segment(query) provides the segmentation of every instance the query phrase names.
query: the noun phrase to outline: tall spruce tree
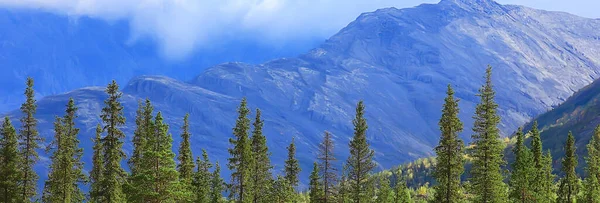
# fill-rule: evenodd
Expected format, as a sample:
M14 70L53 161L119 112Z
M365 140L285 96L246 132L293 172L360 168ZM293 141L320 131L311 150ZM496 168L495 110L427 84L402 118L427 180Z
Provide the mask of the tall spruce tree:
M337 168L335 167L337 160L334 154L334 143L331 134L325 130L323 140L319 146L319 150L317 158L319 162L320 177L323 183L323 203L334 202L335 190L335 186L338 180L337 177Z
M278 175L276 179L273 182L273 190L271 195L272 197L271 202L278 203L286 203L293 202L295 199L295 195L296 195L292 186L284 176Z
M447 96L445 100L439 125L441 136L439 144L435 149L437 156L437 163L433 175L438 184L435 188L436 192L434 198L436 202L451 203L462 201L463 196L460 177L464 171L464 160L463 156L464 146L463 141L459 138L459 134L463 129L463 125L458 116L459 111L458 100L454 98L454 92L450 85L447 86Z
M551 155L548 152L548 155L544 155L543 150L540 132L539 133L537 121L534 121L530 132L531 138L531 153L533 157L534 173L533 181L530 186L534 196L535 201L541 203L551 203L555 201L556 197L556 193L554 187L554 182L555 176L551 173L553 172Z
M315 203L322 202L323 200L323 192L321 184L321 181L319 177L319 170L318 163L314 162L312 171L309 178L309 199L311 203Z
M379 181L379 189L376 196L377 196L377 203L393 203L394 201L394 193L391 188L389 176L386 174L382 174Z
M341 175L339 182L336 189L338 193L335 199L336 202L343 203L350 202L350 197L349 199L350 194L350 190L351 190L348 178L348 165L343 163Z
M104 166L103 175L100 185L101 193L105 202L125 202L125 195L123 191L123 186L126 177L126 173L121 166L121 161L126 157L122 150L123 142L125 135L119 128L125 124L125 118L123 114L123 107L119 100L122 95L116 82L114 80L107 86L106 91L108 97L104 102L105 106L101 112L101 118L104 123L103 131L107 133L101 140L103 148L103 162Z
M405 182L404 178L399 175L397 175L397 181L394 188L395 194L394 199L394 203L411 203L413 202L411 196L410 191L406 185L406 180Z
M149 137L155 134L153 115L154 108L148 98L143 104L140 100L138 103L138 108L136 112L136 120L135 118L136 127L134 131L134 136L132 141L134 149L132 155L128 161L130 172L127 183L124 187L124 190L127 195L128 202L139 202L141 197L143 196L143 192L148 188L144 183L147 177L143 176L141 172L145 169L144 162L144 153L149 149L147 145Z
M521 203L536 202L534 196L531 186L534 180L535 171L532 153L524 144L525 138L521 128L519 128L516 134L517 141L513 149L513 153L515 157L514 161L511 166L512 168L510 179L510 192L509 196L512 201Z
M374 156L374 151L369 146L367 141L366 132L368 127L366 119L364 117L365 107L363 101L359 101L356 108L356 114L353 120L354 130L354 135L349 144L350 154L347 161L348 171L348 178L351 189L350 192L350 198L354 203L366 202L371 197L367 197L367 188L371 183L370 176L372 171L376 165L372 160Z
M43 198L44 202L84 202L85 196L78 186L88 181L83 172L83 163L81 160L83 150L78 147L79 141L77 137L79 133L79 129L75 127L76 112L78 108L76 107L73 99L70 99L67 105L66 114L63 118L57 118L55 125L55 140L51 143L51 147L55 150L51 157L52 161L50 168L50 172L44 190Z
M575 170L578 164L575 143L575 138L570 131L564 148L565 156L562 161L562 167L561 169L564 174L563 178L560 180L560 184L558 194L557 203L572 203L576 202L576 198L579 192L579 179Z
M99 123L96 128L96 134L93 140L94 146L93 144L92 169L90 172L90 178L91 184L89 194L90 202L95 203L105 202L102 188L102 181L104 172L103 151L103 147L101 141L101 135L104 131Z
M189 114L186 114L183 120L182 132L181 137L181 141L179 149L178 159L179 163L178 166L178 170L180 177L181 182L188 188L191 184L193 179L194 173L194 166L193 158L190 141L191 134L189 131Z
M251 145L249 138L250 120L248 117L250 110L248 109L246 99L243 98L237 110L238 112L238 116L233 132L234 138L230 138L229 141L233 148L227 149L230 155L229 162L227 166L231 172L231 181L229 185L229 191L230 199L236 202L246 203L247 202L251 202L253 199L251 191L252 186L251 183L251 172L253 164Z
M220 167L218 160L215 164L214 169L211 175L211 185L210 202L215 203L221 203L225 202L223 198L222 193L223 192L225 183L224 182L220 175L221 170Z
M23 115L20 120L22 126L19 132L19 141L21 161L19 168L22 174L19 181L21 201L27 202L34 201L34 199L37 195L37 186L38 176L33 169L39 158L37 151L40 147L39 143L42 141L37 130L37 119L34 117L37 109L36 101L34 97L35 95L33 87L34 83L33 79L29 77L26 83L27 87L25 91L26 100L22 105L20 109Z
M141 101L138 101L138 108L136 111L136 117L135 119L136 127L134 131L133 140L132 138L133 150L132 154L128 162L129 168L131 173L131 177L136 176L142 156L143 150L144 145L146 140L145 131L146 126L144 122L144 106Z
M301 170L299 163L296 157L296 150L294 138L292 138L292 140L290 144L287 148L288 152L288 156L286 160L285 161L285 176L284 176L287 181L292 187L293 188L297 187L299 182L299 178L298 177Z
M209 160L207 152L204 150L202 150L202 160L198 156L197 161L197 170L194 176L193 186L194 186L195 202L209 202L211 199L211 177L212 175L209 170L212 166Z
M495 93L493 89L491 76L492 69L489 65L486 71L485 83L479 91L480 103L476 106L476 110L474 118L474 123L472 139L473 148L471 154L472 160L472 165L470 182L472 183L474 199L475 202L488 203L499 203L507 201L507 189L506 185L503 181L502 171L501 167L505 164L503 158L503 152L504 146L500 139L499 130L497 126L500 122L500 118L497 114L498 105L494 102Z
M584 181L583 194L584 202L591 203L600 203L600 125L597 126L591 139L587 147L588 154L586 158L586 169L587 176Z
M268 202L268 193L271 187L272 179L271 169L273 168L270 161L270 153L267 146L266 142L266 138L262 132L264 122L261 118L261 113L260 109L256 109L256 115L255 119L253 123L253 128L251 141L252 155L254 162L252 172L252 177L251 179L253 188L252 190L254 203L264 202Z
M0 202L20 202L21 198L18 182L21 174L18 167L21 160L20 159L18 148L18 140L16 131L11 122L9 117L5 117L0 130Z

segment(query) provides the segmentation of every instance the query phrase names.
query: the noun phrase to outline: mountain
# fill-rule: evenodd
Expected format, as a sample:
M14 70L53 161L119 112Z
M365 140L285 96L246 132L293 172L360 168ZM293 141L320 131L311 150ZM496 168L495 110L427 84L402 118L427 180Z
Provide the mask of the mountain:
M35 10L0 8L0 69L0 109L0 113L16 108L23 100L21 87L27 76L35 77L38 86L37 97L59 94L71 90L88 86L105 85L106 81L114 79L124 84L133 77L145 74L164 75L174 78L188 80L206 67L233 60L255 63L278 57L293 56L311 49L323 40L294 42L273 46L262 44L257 41L245 40L227 36L214 40L212 44L204 46L182 59L174 60L160 54L160 48L153 39L149 39L130 33L131 27L127 21L113 21L109 22L84 16L66 16Z
M403 162L430 155L438 139L438 121L447 84L452 84L460 101L461 116L466 130L461 136L466 139L470 136L477 91L482 84L487 64L494 66L493 80L502 121L500 128L505 136L532 118L565 101L572 93L590 83L600 75L600 53L594 49L600 46L600 20L582 18L565 13L537 10L520 6L502 5L490 0L444 0L437 4L426 4L406 9L387 8L363 14L320 46L301 56L271 60L262 64L226 63L206 69L193 79L185 82L161 76L143 76L134 78L123 87L127 124L124 129L131 140L137 100L149 97L166 118L176 139L185 113L191 113L194 152L198 154L201 148L206 148L213 159L226 161L228 142L235 118L235 109L242 97L247 97L251 108L261 108L265 121L265 131L276 169L281 169L285 155L285 147L295 136L301 165L305 168L302 175L307 176L323 131L328 130L334 134L338 156L342 161L347 155L347 144L352 135L352 120L356 103L364 99L366 106L366 117L369 123L368 138L381 168L388 168ZM80 108L81 140L89 140L96 124L104 95L100 87L78 89L65 94L46 97L39 101L40 110L37 114L44 137L51 138L51 120L55 114L60 114L69 97L73 97ZM91 155L91 143L84 141L87 164ZM20 114L13 110L10 114L14 119ZM129 142L125 149L132 150Z

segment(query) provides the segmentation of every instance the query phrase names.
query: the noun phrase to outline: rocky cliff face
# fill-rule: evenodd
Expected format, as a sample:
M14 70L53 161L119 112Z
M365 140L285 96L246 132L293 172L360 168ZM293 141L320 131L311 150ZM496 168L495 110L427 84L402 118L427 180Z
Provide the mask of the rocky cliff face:
M210 155L221 161L226 161L226 150L235 118L235 108L242 97L247 97L252 108L259 108L264 112L265 128L274 163L280 168L285 157L285 147L292 138L296 137L301 164L306 168L313 161L317 145L325 129L335 134L339 159L343 160L347 155L347 144L352 135L352 120L356 103L360 100L365 101L369 126L368 137L381 167L388 167L429 154L439 137L437 125L447 83L453 85L460 100L461 117L466 126L463 138L469 138L477 91L483 82L483 75L488 64L494 67L493 78L502 119L501 129L505 136L533 117L550 109L599 76L600 67L600 33L600 20L582 18L565 13L541 11L519 6L501 5L489 0L445 0L437 4L425 4L414 8L404 9L387 8L363 14L319 47L299 57L277 59L258 65L239 63L226 63L209 68L191 81L183 82L163 77L146 76L133 79L124 88L128 124L125 129L130 136L134 126L133 118L137 99L150 98L171 124L171 131L176 138L183 114L191 112L194 152L199 153L201 148L207 148ZM96 123L103 96L99 89L90 88L41 99L39 117L47 119L60 112L69 97L74 97L81 109L82 139L88 140ZM41 122L41 128L50 129L51 121ZM44 136L51 137L48 131Z

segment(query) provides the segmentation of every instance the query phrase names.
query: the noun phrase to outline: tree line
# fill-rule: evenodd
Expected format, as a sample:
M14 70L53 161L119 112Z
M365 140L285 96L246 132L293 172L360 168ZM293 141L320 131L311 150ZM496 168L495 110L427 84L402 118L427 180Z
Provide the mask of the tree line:
M476 107L470 145L466 146L459 136L463 129L463 124L459 118L459 106L452 87L448 85L439 125L440 141L434 150L437 155L432 175L434 179L433 187L408 188L404 173L375 173L374 151L370 148L366 134L369 126L365 117L365 105L361 100L357 103L353 120L354 132L348 145L349 155L341 165L334 153L335 144L332 133L324 132L308 180L308 189L299 190L301 168L296 157L296 147L293 138L287 149L288 155L282 171L276 172L271 162L260 109L255 109L253 119L245 97L240 103L229 143L227 168L231 174L228 182L221 177L221 163L209 161L207 152L202 149L202 156L194 158L192 151L189 114L183 118L181 140L177 154L172 150L173 138L161 112L155 112L151 100L139 101L135 119L135 129L132 136L133 152L127 157L122 148L126 137L121 128L126 125L119 87L113 80L105 89L107 95L93 141L92 169L86 172L82 161L83 151L79 146L79 129L75 126L78 109L73 99L68 100L64 116L55 116L53 140L46 146L42 146L35 116L37 106L34 98L33 79L27 78L25 94L26 100L21 107L20 127L18 132L6 116L0 128L0 202L86 202L103 203L138 202L142 203L175 202L233 202L248 203L281 202L355 203L464 202L498 203L503 202L540 202L549 203L600 202L600 126L596 130L587 148L585 179L581 179L574 169L578 166L574 136L570 133L565 144L565 156L562 160L561 177L556 183L557 176L553 172L550 152L544 152L537 124L527 134L531 140L528 148L525 135L520 128L515 135L516 142L512 148L514 158L509 165L504 156L505 145L502 141L498 127L500 120L491 78L492 68L488 66L484 82L477 95L481 99ZM50 155L51 164L40 195L37 190L38 175L33 168L39 160L38 151L43 149ZM466 173L465 164L468 160L471 164L466 182L460 178ZM121 166L122 161L127 161L128 172ZM83 186L89 186L89 190L83 191Z

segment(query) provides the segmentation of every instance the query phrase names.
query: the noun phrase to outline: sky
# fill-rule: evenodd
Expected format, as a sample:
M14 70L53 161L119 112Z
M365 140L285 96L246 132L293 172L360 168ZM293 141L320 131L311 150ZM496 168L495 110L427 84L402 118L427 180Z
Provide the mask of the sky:
M440 0L0 0L0 7L34 9L38 9L68 16L75 18L85 16L109 21L122 20L129 21L132 33L131 40L143 37L149 37L157 42L162 52L166 57L174 59L184 58L199 47L206 46L217 40L236 38L243 38L275 46L292 41L319 39L326 39L335 33L357 17L360 13L373 11L379 8L392 7L400 8L411 7L424 3L436 3ZM503 4L517 4L546 10L563 11L590 18L600 18L600 12L596 12L600 5L600 0L497 0Z

